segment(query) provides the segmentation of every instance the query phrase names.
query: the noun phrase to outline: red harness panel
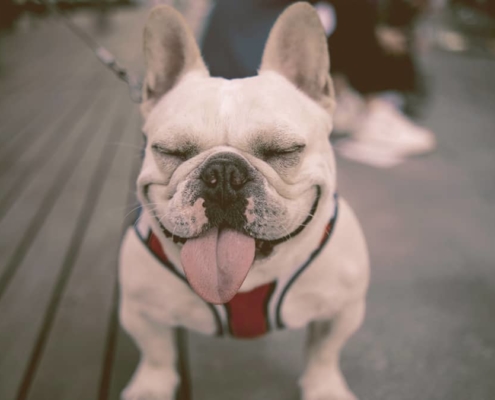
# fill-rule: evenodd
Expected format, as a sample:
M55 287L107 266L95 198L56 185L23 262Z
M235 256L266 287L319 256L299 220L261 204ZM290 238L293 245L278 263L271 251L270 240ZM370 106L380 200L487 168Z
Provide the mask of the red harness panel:
M164 263L168 263L168 258L164 252L164 251L159 240L155 234L151 232L148 238L148 246L152 252L153 253Z
M258 287L248 292L242 293L238 293L225 305L228 313L229 327L232 336L239 338L254 338L266 334L270 329L268 324L266 308L277 283L273 282Z

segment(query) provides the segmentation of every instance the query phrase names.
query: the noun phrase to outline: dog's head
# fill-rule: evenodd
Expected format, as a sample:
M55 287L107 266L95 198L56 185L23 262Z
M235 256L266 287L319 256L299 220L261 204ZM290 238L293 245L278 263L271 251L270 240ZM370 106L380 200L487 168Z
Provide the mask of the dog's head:
M312 7L303 2L287 8L274 25L267 42L258 76L250 78L231 80L210 77L194 38L179 14L170 7L157 7L151 13L144 34L144 48L147 68L142 111L145 118L144 130L147 140L143 165L138 181L138 192L145 211L151 215L157 235L163 239L168 238L181 246L181 258L184 270L191 285L205 300L215 303L226 302L236 293L254 261L270 255L276 245L310 228L312 218L323 200L333 195L335 183L334 159L328 139L332 126L333 88L329 73L329 60L326 39L317 15Z

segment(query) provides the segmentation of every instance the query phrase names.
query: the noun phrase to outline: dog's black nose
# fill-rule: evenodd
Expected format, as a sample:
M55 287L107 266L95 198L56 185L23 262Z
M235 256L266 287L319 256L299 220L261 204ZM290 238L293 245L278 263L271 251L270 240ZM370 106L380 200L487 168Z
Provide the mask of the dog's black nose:
M211 158L203 168L199 178L205 183L204 192L205 198L217 204L222 207L228 206L237 200L239 192L249 180L249 168L246 162L234 154L224 153Z

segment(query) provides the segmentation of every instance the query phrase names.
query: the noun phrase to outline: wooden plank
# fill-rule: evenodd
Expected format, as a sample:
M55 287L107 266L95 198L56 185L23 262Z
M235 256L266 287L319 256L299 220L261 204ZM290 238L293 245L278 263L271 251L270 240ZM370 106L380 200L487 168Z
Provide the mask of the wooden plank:
M53 118L52 111L60 107L61 103L61 99L57 102L51 102L48 107L39 107L35 110L29 110L19 107L8 110L0 108L0 119L2 122L0 142L0 174L4 175L6 171L5 165L7 159L13 160L12 153L17 151L25 141L26 137L30 138L43 135L44 131L33 133L40 126L44 126L48 123L47 118ZM9 115L11 120L7 120Z
M27 249L11 282L0 301L0 355L0 398L7 400L14 399L29 361L31 353L53 290L74 231L77 227L77 217L83 208L86 200L85 195L91 187L93 174L97 166L97 161L104 150L104 145L110 133L111 124L119 110L120 102L111 102L109 110L98 102L94 112L90 114L81 134L89 139L84 147L77 141L68 157L75 158L79 156L80 162L76 163L77 169L75 175L67 168L67 173L71 179L63 185L57 188L60 195L47 211L46 221ZM54 181L62 181L55 176ZM124 97L120 91L120 98Z
M84 51L86 50L84 44L55 19L50 17L45 20L41 21L37 26L26 31L18 31L10 36L4 42L4 52L10 56L4 59L4 68L8 73L8 79L0 80L0 89L3 94L10 95L17 92L24 93L47 93L59 90L63 85L68 75L64 72L72 73L71 80L78 78L74 73L78 65L82 63L88 56Z
M0 114L1 118L0 141L0 146L3 142L4 138L8 133L4 128L16 117L12 112L20 106L24 100L25 93L19 91L12 93L7 94L5 93L0 93ZM5 77L9 75L4 72L3 73L3 79L0 79L0 88L5 79Z
M39 364L34 381L30 386L29 376L24 378L24 387L17 399L22 400L64 399L85 400L97 399L109 321L112 308L117 269L117 258L129 188L129 176L140 156L137 144L140 139L140 124L136 105L131 112L128 107L123 108L115 121L109 141L101 157L98 168L94 172L93 183L87 195L86 204L93 207L91 221L82 213L77 229L87 230L82 241L71 243L72 252L78 252L73 260L64 260L64 269L58 281L52 300L45 317L43 338L37 342ZM111 142L119 140L123 133L123 144L131 144L131 146L118 146ZM77 365L77 370L71 367ZM30 375L34 377L34 370Z
M35 119L42 110L39 106L37 111L32 101L31 103L34 109L25 106L26 100L26 93L18 92L13 94L0 96L0 160L2 158L1 154L4 154L6 147L18 136L19 132L23 131L26 125L30 124L34 114Z
M73 103L82 93L74 94L60 88L67 88L67 83L63 81L59 75L51 71L51 75L42 78L42 83L57 78L57 84L44 90L41 82L35 91L22 91L22 101L14 107L5 110L0 107L0 117L9 112L15 115L16 120L10 123L2 124L2 138L5 137L0 146L0 174L4 175L12 164L17 161L23 150L32 149L35 142L49 133L52 129L39 129L49 125L49 119L56 121L64 116L61 112L67 104ZM77 68L71 70L73 74L73 79L77 79L82 85L96 80L102 82L101 71L93 68L95 60L80 60L76 57ZM9 80L14 78L10 75Z
M94 97L85 95L75 99L68 99L67 103L70 104L68 112L57 115L48 114L40 124L36 123L32 128L36 129L29 132L28 140L34 134L34 138L31 139L28 147L23 147L17 152L11 150L8 157L5 157L0 164L2 169L0 173L0 186L2 189L0 196L0 221L7 213L10 208L22 193L22 188L26 187L32 180L38 178L37 173L50 159L50 155L55 154L68 138L67 133L77 120L84 118L84 113L80 110L85 110L94 101ZM36 134L40 126L44 126L43 121L49 125L38 134Z
M85 131L96 125L99 118L104 111L103 107L98 108L99 103L97 100L88 111L91 124L86 124L87 120L81 118L70 132L64 133L70 137L64 142L57 153L53 154L47 164L37 172L37 178L32 181L24 188L19 188L22 193L17 199L14 205L0 222L0 228L3 233L0 237L0 300L8 283L45 220L48 213L52 208L61 191L71 176L79 161L94 135L96 129Z

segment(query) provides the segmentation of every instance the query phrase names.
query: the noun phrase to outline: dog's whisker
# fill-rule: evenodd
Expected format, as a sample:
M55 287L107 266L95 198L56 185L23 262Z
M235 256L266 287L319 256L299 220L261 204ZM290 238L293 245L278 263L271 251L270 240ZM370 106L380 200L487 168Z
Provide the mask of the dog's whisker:
M125 214L123 218L125 219L131 214L135 211L141 208L141 205L140 204L135 207L134 207L129 211Z
M156 217L159 223L162 224L163 219L167 216L165 215L164 215L161 217L160 218L157 214Z
M292 237L286 226L282 225L281 226L285 232L284 238L289 239Z
M158 221L160 225L165 226L165 223L164 225L163 221L166 217L166 215L161 216L160 218L159 215L155 214L156 218ZM174 232L172 232L172 235L174 235L175 231L175 224L174 227Z

